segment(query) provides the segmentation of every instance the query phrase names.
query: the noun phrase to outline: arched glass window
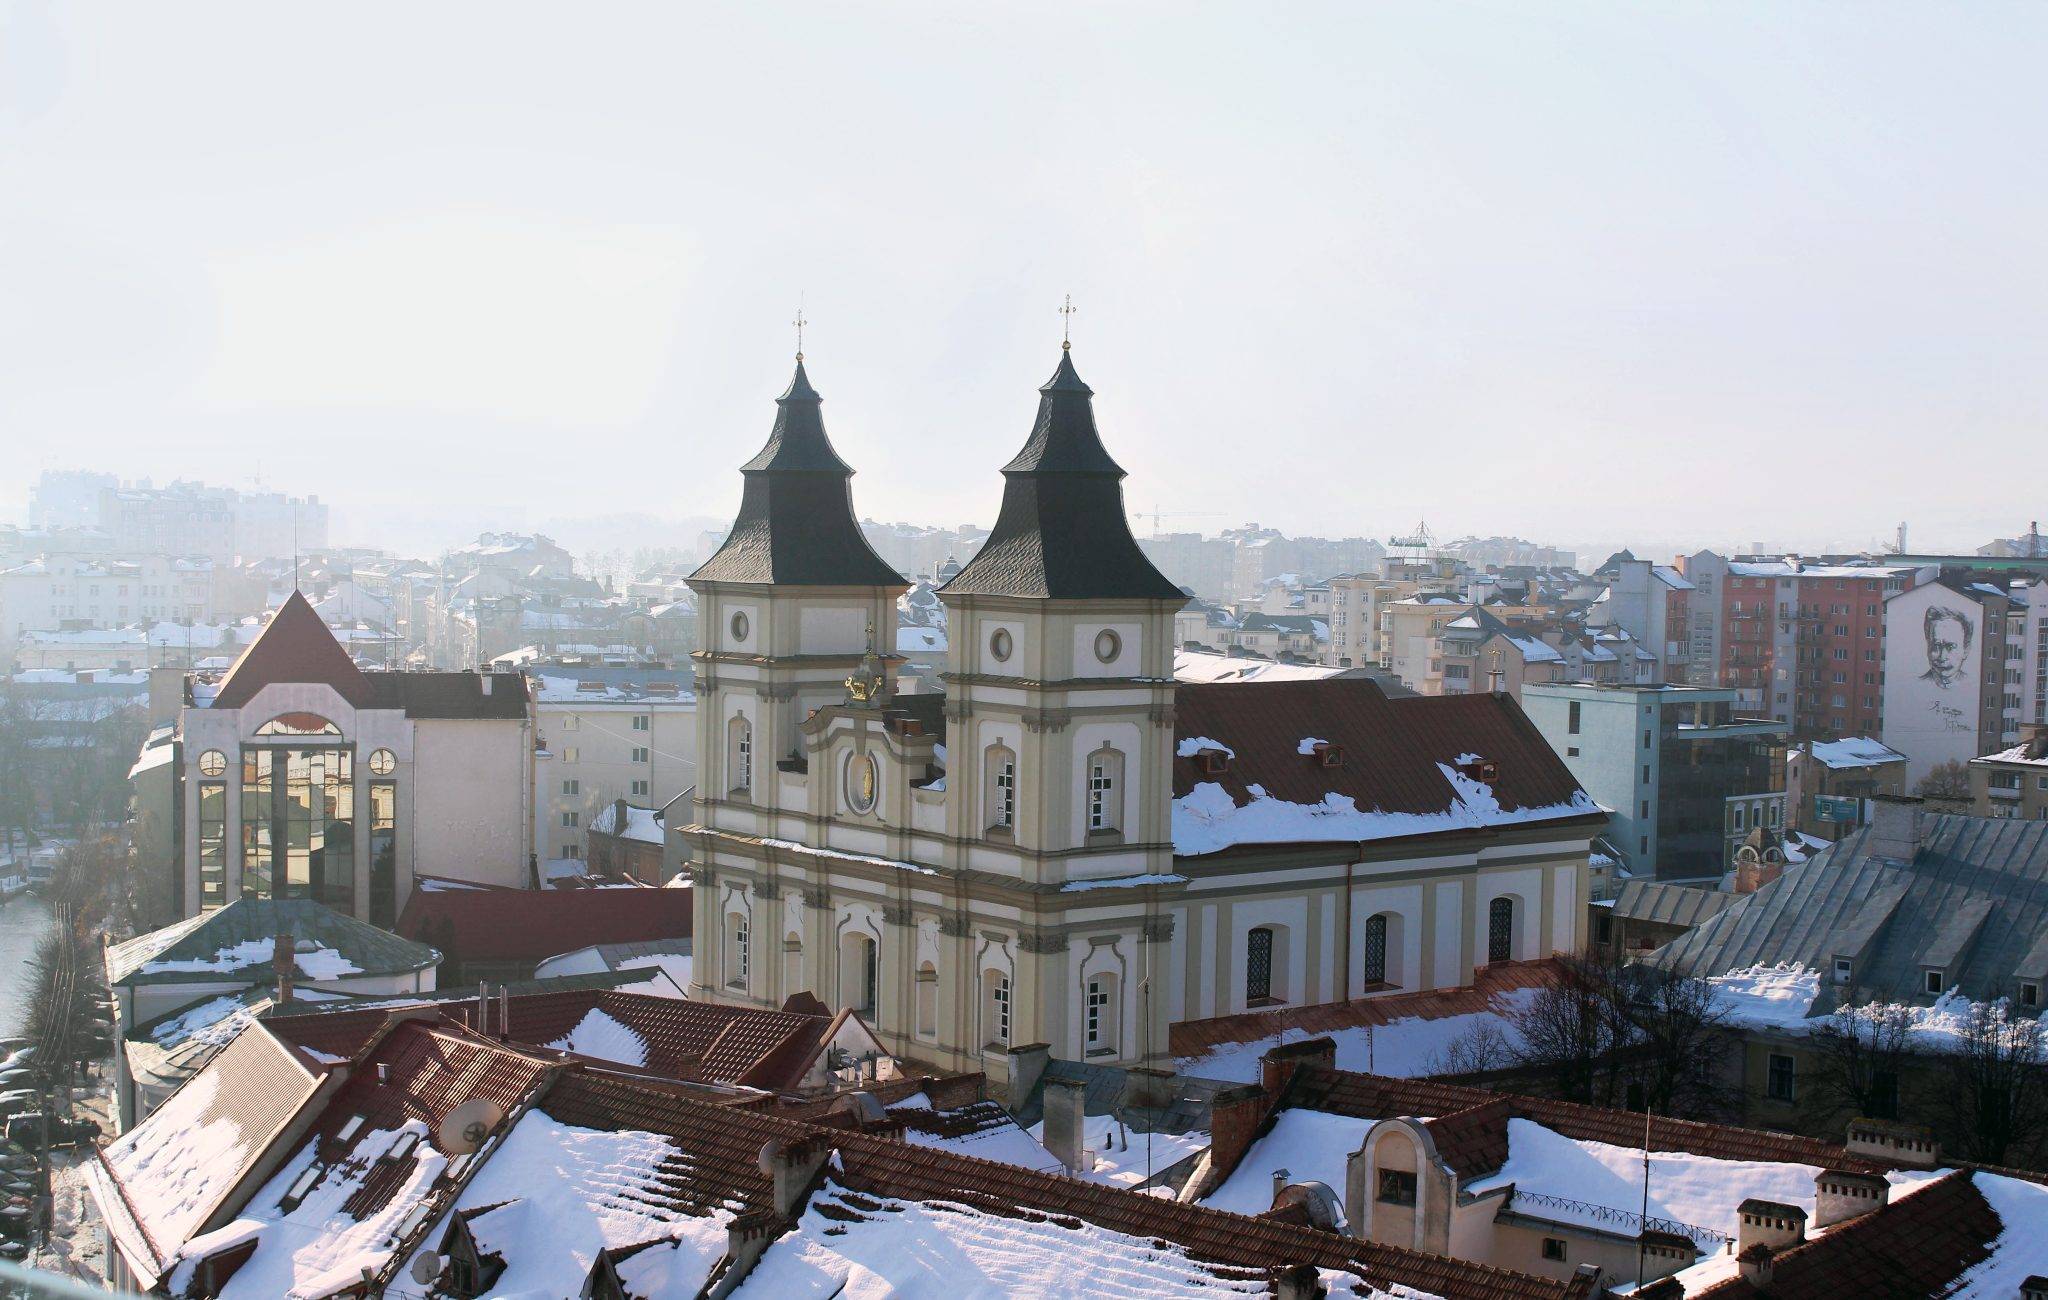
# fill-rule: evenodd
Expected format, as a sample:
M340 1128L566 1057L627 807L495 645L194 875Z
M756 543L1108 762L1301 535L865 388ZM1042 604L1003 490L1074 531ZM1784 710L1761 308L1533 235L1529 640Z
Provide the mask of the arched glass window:
M1506 896L1494 898L1489 905L1488 930L1488 962L1500 962L1509 960L1513 957L1514 900Z
M1371 916L1366 922L1364 952L1364 983L1368 986L1385 983L1388 929L1388 917L1384 913Z
M1257 1002L1271 999L1274 932L1271 927L1262 926L1251 929L1247 935L1246 998L1248 1002Z
M257 728L255 734L262 737L279 736L339 736L341 732L338 726L322 716L306 712L296 712L281 715L266 722Z

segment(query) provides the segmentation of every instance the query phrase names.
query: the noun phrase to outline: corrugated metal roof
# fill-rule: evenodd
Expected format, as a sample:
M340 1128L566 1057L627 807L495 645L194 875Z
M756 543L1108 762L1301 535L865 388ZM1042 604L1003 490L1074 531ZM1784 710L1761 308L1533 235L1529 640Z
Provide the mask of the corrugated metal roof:
M1911 862L1872 854L1870 828L1859 831L1743 899L1658 952L1657 962L1699 974L1716 974L1792 962L1828 972L1836 956L1852 958L1852 985L1832 988L1837 996L1925 1003L1923 967L1948 969L1950 986L1979 1001L2009 995L2021 969L2048 939L2048 822L1952 815L1924 815L1922 844Z
M1622 918L1678 926L1693 927L1733 905L1741 896L1726 892L1674 884L1632 880L1625 883L1613 906L1613 915Z

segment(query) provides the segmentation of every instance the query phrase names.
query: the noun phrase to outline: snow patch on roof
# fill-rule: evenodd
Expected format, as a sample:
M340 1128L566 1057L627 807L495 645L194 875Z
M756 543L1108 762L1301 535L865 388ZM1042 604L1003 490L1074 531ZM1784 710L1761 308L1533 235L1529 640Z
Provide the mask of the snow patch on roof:
M626 1026L599 1008L591 1008L568 1033L546 1046L557 1049L637 1067L644 1067L647 1062L647 1046L643 1039Z
M1147 1299L1175 1295L1271 1294L1265 1277L1246 1278L1197 1263L1179 1245L1114 1232L1086 1222L1039 1216L1012 1219L953 1202L920 1202L851 1195L829 1182L805 1210L796 1230L773 1243L735 1295L750 1300L843 1296L850 1300L895 1296L976 1300L1018 1296Z
M1216 751L1224 753L1228 757L1235 758L1235 750L1220 742L1204 736L1182 738L1177 744L1176 755L1182 758L1190 758L1205 751Z
M153 960L140 967L135 974L198 973L225 973L269 962L275 953L275 940L260 937L220 949L207 958ZM362 973L362 969L335 949L302 939L292 957L300 974L309 979L330 979Z
M1450 805L1439 813L1414 813L1359 809L1352 797L1330 792L1320 804L1301 804L1273 798L1259 785L1248 786L1251 801L1240 807L1220 784L1203 782L1173 803L1173 839L1176 853L1187 856L1216 852L1236 845L1384 839L1513 824L1525 824L1601 813L1599 806L1581 789L1566 803L1519 809L1503 809L1489 786L1464 775L1447 764L1436 765L1453 789ZM1182 754L1196 741L1182 740Z

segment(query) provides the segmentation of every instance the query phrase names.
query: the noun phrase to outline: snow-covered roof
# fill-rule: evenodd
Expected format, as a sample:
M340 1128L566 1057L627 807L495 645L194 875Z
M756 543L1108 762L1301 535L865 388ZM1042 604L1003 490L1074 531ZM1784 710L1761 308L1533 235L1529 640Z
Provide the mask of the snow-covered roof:
M926 654L945 653L948 647L946 631L943 627L927 626L904 626L897 629L896 648L899 654Z
M1808 748L1813 758L1832 769L1852 769L1906 761L1906 757L1871 737L1850 737L1839 740L1812 742Z
M1346 671L1342 668L1311 664L1288 663L1184 650L1175 653L1175 679L1183 683L1305 681L1334 677Z

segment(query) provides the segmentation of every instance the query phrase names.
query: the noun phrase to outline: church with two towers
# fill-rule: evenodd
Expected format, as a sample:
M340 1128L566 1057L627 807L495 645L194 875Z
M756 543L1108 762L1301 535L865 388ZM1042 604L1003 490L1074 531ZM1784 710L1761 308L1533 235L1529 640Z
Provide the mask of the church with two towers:
M698 597L702 648L696 652L700 768L690 840L696 917L691 997L769 1007L802 992L860 1013L897 1056L1006 1078L1013 1049L1042 1044L1058 1057L1132 1066L1168 1065L1168 1025L1182 1019L1464 982L1476 964L1576 947L1584 929L1587 848L1604 819L1506 697L1395 702L1366 680L1186 687L1174 680L1173 616L1187 599L1144 555L1128 528L1119 467L1097 433L1090 390L1064 347L1023 446L1005 467L1000 516L983 546L940 591L949 632L942 693L895 693L896 602L909 584L866 543L851 504L851 468L834 451L801 356L765 447L743 466L743 499L727 541L689 580Z

